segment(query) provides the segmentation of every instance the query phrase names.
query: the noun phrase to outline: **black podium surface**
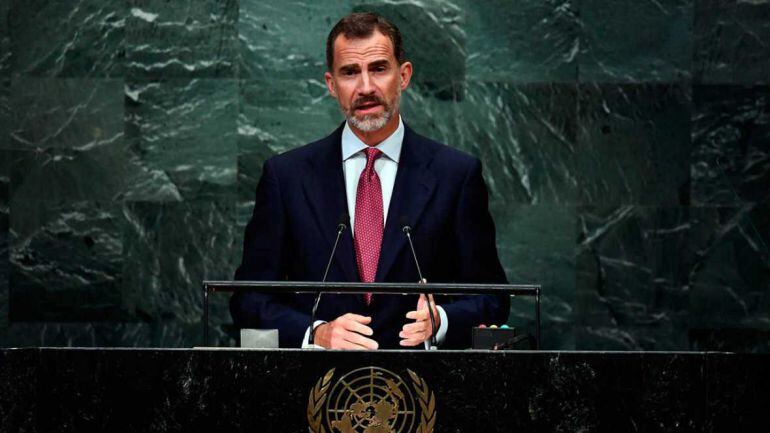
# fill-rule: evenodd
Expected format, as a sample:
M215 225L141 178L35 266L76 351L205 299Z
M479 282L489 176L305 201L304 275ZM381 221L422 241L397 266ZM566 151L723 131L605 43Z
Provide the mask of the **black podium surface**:
M195 431L293 432L322 431L329 433L348 431L521 432L733 432L767 432L770 397L770 356L721 353L416 351L353 352L338 351L191 349L27 349L0 350L0 431L48 432L121 431L164 432ZM354 405L367 399L367 390L395 404L376 408ZM393 409L389 424L372 425L374 410ZM339 420L354 421L346 426Z

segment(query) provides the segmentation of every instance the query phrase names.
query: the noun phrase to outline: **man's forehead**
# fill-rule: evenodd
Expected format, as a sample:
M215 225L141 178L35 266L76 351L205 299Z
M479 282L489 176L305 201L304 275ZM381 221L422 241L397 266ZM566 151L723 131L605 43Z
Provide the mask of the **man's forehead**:
M335 40L334 49L335 62L338 66L348 63L363 60L378 60L384 58L390 59L395 57L393 47L389 38L381 33L375 30L371 36L363 38L347 38L343 33Z

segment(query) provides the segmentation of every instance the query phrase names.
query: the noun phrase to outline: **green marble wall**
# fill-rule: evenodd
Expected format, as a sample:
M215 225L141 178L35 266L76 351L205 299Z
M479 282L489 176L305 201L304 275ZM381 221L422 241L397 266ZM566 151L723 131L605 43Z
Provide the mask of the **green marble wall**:
M404 118L415 130L478 156L484 162L501 257L510 281L542 283L544 292L544 346L551 349L770 351L770 59L770 2L758 0L660 0L655 2L579 0L397 1L189 0L73 1L9 0L0 5L0 345L191 346L200 343L200 287L202 279L227 279L234 271L262 162L268 157L328 134L342 118L323 84L325 36L336 20L352 10L376 10L400 25L416 71L413 84L404 97ZM230 345L226 296L217 296L214 304L215 340ZM531 300L515 299L509 323L531 330L533 319Z

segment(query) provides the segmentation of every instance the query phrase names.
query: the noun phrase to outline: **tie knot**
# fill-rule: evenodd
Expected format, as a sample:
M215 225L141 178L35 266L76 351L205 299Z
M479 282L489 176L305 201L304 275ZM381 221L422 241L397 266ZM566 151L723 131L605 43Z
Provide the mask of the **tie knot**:
M374 166L374 162L382 155L381 151L373 147L369 147L365 149L367 157L367 162L364 171L365 176L370 179L375 173Z
M367 163L372 163L382 155L382 152L378 149L374 147L367 147L365 150L367 157Z

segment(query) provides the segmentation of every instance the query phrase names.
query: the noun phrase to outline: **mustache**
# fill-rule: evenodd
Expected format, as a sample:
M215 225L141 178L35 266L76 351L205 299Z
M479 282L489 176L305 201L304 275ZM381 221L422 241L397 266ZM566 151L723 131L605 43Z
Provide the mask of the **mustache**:
M376 96L366 96L368 97L364 97L356 99L353 104L354 109L360 108L363 105L371 103L376 103L380 105L386 105L382 99Z

